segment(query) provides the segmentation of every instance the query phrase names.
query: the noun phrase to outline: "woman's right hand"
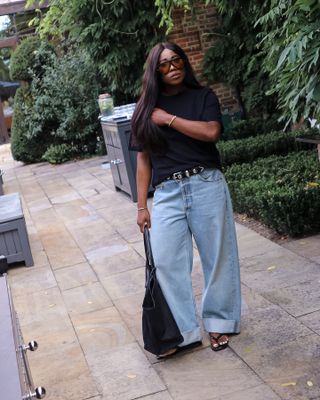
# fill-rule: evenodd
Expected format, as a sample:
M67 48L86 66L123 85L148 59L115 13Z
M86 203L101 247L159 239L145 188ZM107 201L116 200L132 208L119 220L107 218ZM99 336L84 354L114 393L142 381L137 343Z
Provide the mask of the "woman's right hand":
M137 223L140 228L141 233L143 233L144 229L144 227L146 224L149 229L151 226L150 214L147 208L144 210L138 211L137 219Z

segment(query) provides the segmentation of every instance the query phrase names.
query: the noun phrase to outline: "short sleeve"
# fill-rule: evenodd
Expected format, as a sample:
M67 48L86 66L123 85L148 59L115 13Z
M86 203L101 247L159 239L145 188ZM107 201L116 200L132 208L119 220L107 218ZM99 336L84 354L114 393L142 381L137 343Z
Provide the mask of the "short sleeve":
M217 97L214 92L210 89L208 88L205 95L204 99L203 108L201 116L201 120L206 121L216 121L220 123L221 127L221 133L223 132L223 128L222 119L219 101Z

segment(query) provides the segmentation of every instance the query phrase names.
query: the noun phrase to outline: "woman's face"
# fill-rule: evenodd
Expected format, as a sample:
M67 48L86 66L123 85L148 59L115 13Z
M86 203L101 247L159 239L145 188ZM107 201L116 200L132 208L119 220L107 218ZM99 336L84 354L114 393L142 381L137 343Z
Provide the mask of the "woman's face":
M185 77L184 60L177 54L173 51L169 49L164 49L160 55L158 65L158 70L161 76L162 80L165 85L176 86L182 85Z

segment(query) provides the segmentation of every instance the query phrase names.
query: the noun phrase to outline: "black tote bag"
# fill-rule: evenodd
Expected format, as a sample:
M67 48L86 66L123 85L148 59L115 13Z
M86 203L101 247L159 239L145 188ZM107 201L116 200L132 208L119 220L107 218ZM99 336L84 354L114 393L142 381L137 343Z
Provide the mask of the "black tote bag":
M142 328L144 344L144 348L148 351L156 355L160 355L182 343L184 340L168 305L158 282L156 275L156 267L155 267L151 249L149 229L145 225L144 232L144 242L146 257L146 281L145 286L146 290L142 306L143 310L142 317Z

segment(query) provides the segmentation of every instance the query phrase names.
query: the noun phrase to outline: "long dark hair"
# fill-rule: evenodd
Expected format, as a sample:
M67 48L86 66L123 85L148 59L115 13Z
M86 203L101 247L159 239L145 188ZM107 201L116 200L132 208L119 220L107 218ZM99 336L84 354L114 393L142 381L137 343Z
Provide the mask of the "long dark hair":
M175 43L166 42L155 45L150 51L146 62L146 66L143 78L141 95L137 103L132 119L132 127L133 141L142 147L144 151L156 154L165 154L167 147L167 141L162 130L151 120L151 114L156 105L160 93L163 87L163 83L160 74L157 70L160 55L165 48L171 50L181 57L185 62L185 71L184 86L192 88L202 88L196 78L190 63L184 51Z

